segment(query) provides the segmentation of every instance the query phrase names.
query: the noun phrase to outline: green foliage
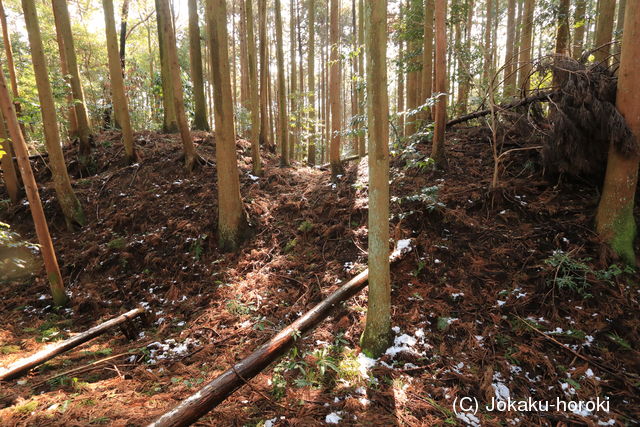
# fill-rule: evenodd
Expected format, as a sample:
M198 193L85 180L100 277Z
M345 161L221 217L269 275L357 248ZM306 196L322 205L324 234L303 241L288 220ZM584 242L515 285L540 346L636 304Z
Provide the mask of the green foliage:
M227 300L226 307L230 314L239 315L247 315L257 310L254 304L247 304L238 299L230 299L232 300Z
M2 345L4 346L0 346L0 354L10 354L17 353L21 351L20 347L16 345Z
M298 231L305 233L310 231L314 228L314 224L311 222L307 220L306 220L302 222L298 228Z
M427 187L423 187L419 193L403 197L391 196L391 202L401 204L401 205L409 203L417 202L424 206L428 212L432 212L436 210L444 208L445 204L439 201L438 196L439 190L439 186L431 186Z
M614 263L605 270L594 270L591 266L587 264L592 258L583 258L579 259L574 257L571 252L565 252L561 250L555 250L552 255L543 262L553 268L553 278L547 279L547 283L561 290L570 290L585 299L592 297L590 290L593 281L599 281L604 282L610 285L614 284L617 277L623 274L631 274L635 271L630 267L622 268Z
M127 244L127 240L123 237L117 237L107 243L107 247L110 249L115 250L121 250L125 248Z
M284 251L285 254L287 254L293 251L297 245L298 243L296 238L294 238L287 243L283 251Z
M14 411L19 414L29 414L37 409L38 405L38 402L34 400L30 400L30 401L24 403L20 405L15 407Z

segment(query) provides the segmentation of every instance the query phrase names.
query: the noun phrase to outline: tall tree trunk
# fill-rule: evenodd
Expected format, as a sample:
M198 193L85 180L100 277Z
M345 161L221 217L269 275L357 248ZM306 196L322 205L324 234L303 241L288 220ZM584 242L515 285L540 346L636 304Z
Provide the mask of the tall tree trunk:
M587 0L576 0L575 5L573 25L574 29L572 52L572 57L577 60L581 57L583 48L585 32L587 25L585 18Z
M482 79L482 83L484 87L488 87L490 78L492 78L491 73L493 63L492 56L492 37L493 17L494 13L493 6L494 0L486 0L486 6L484 34L483 72Z
M611 49L611 45L615 12L616 0L599 0L597 11L597 18L595 34L595 44L594 48L597 49L593 54L595 58L595 63L601 63L604 67L608 66Z
M315 90L316 92L315 77L315 0L308 0L308 37L307 70L309 98L309 108L308 112L309 124L309 133L310 133L308 146L307 159L309 165L314 166L316 163L316 135L317 129L316 124L317 118Z
M259 47L260 67L260 134L259 138L261 146L271 148L273 141L269 139L269 127L270 127L268 114L269 92L268 62L267 51L267 44L268 46L266 19L267 8L266 1L258 1L259 25L259 38L260 43Z
M122 5L121 14L119 48L119 56L121 64L122 72L124 76L125 70L126 44L127 32L128 17L129 7L129 0L123 0Z
M367 98L367 105L369 153L368 161L369 167L368 263L369 267L369 288L368 305L365 329L361 341L363 352L371 357L380 357L392 342L391 321L391 296L389 250L389 150L388 146L389 126L388 118L389 106L387 87L387 66L386 62L387 38L387 1L383 0L367 1L366 12Z
M364 105L363 86L365 78L364 61L364 41L365 37L364 32L364 0L358 0L358 44L360 51L358 58L358 83L357 87L358 95L358 113L362 116L367 113ZM358 124L358 130L359 130L357 139L358 141L359 153L362 158L366 153L366 146L365 133L362 125Z
M20 98L16 74L13 55L11 40L8 29L6 16L2 0L0 0L0 19L2 27L4 46L7 64L7 68L9 73L13 96L14 101L13 101L16 112L19 118L21 111L21 105L18 99ZM20 127L25 138L26 138L25 127L21 122Z
M446 104L447 104L446 85L446 26L447 0L435 0L435 92L441 94L438 99L435 105L435 123L431 156L440 168L446 167L447 163L445 152Z
M504 97L510 97L514 96L516 83L515 64L517 58L514 55L515 47L516 25L516 12L516 0L508 0L507 15L507 36L505 54L504 81Z
M469 95L472 77L470 68L472 59L470 55L471 53L472 29L473 22L474 0L468 0L466 12L467 12L465 28L465 35L464 48L461 54L461 61L460 65L463 69L458 88L457 102L458 106L457 110L458 114L463 114L467 112L468 97Z
M620 55L621 51L623 28L625 16L626 4L626 0L619 0L618 5L618 11L617 15L616 24L615 36L617 40L614 50L616 61L618 64L620 60Z
M567 57L570 55L569 38L569 16L570 0L560 0L559 6L557 12L557 30L555 50L555 57L554 61L556 65L560 65L560 61L562 57ZM561 86L565 79L566 79L567 73L559 70L558 66L554 73L552 86L557 87Z
M407 25L409 33L409 39L407 42L407 61L406 59L407 83L406 90L407 92L406 109L410 111L415 111L420 104L421 94L421 83L420 74L421 66L420 62L421 57L417 54L420 49L420 31L416 31L421 25L422 0L408 0L406 12L407 16ZM417 123L419 116L415 114L406 118L406 131L407 135L411 135L415 133L417 129Z
M209 24L209 31L213 80L215 123L218 201L218 239L220 249L224 251L233 251L237 249L247 234L248 226L240 192L239 173L237 161L233 115L233 99L231 91L231 87L229 67L226 0L207 0L207 20Z
M202 60L199 21L197 5L197 0L188 0L189 22L189 43L191 78L193 83L194 113L193 129L205 131L209 131L209 127L207 119L207 111L205 99L204 88Z
M132 163L138 160L130 118L127 98L125 93L124 82L121 65L122 64L118 49L113 1L111 0L103 0L104 16L108 55L110 77L114 111L116 111L122 131L122 134L127 160Z
M602 238L624 262L636 266L636 259L633 245L637 230L633 212L634 208L640 158L637 152L632 154L622 153L612 144L609 151L605 180L596 216L596 229ZM636 139L640 141L640 80L637 75L640 64L640 33L640 2L633 0L626 5L623 39L617 91L616 105Z
M66 94L67 106L68 128L67 134L70 140L75 140L78 136L78 126L73 94L69 89ZM69 71L68 70L66 55L64 45L64 38L61 32L61 25L56 25L56 35L60 60L60 69L62 74L70 87L70 82L68 82ZM54 13L54 18L57 22L59 18L58 15Z
M533 67L531 63L533 45L532 43L533 20L535 5L535 0L525 0L522 22L521 39L520 47L519 64L520 68L519 72L518 85L524 96L530 91L530 85L529 76Z
M185 111L180 68L178 62L175 34L171 25L171 12L169 4L169 0L159 0L160 8L157 13L162 16L165 46L165 51L169 67L169 71L171 79L171 84L173 91L174 108L183 146L185 158L185 166L188 172L192 171L197 160L197 157L188 124Z
M27 146L19 126L15 108L11 101L11 97L5 81L4 72L0 72L0 109L7 122L7 127L15 149L18 164L24 185L41 251L53 299L55 305L62 306L66 304L68 300L61 275L38 191L37 185L30 164ZM37 29L37 18L34 5L32 1L31 7L24 7L27 27L32 33L34 22ZM32 21L35 15L36 20Z
M239 28L238 28L240 43L240 81L241 97L240 97L242 106L246 108L250 108L250 92L249 87L248 64L248 50L246 30L245 1L246 0L241 0L238 2L239 14Z
M289 146L288 141L289 135L287 111L285 75L282 27L281 4L280 0L275 0L275 11L276 48L277 66L278 71L277 78L278 104L278 145L280 149L280 165L284 167L290 165L289 156Z
M339 14L339 0L330 0L330 62L329 93L331 117L330 159L332 175L332 179L336 180L338 175L344 173L340 159L341 141L341 135L340 137L342 108L340 97L341 85L340 39Z
M16 204L20 199L18 178L13 160L14 153L12 147L12 142L9 138L5 124L4 116L0 112L0 138L2 138L0 147L4 152L1 157L0 160L2 168L2 174L7 192L12 202Z
M397 95L398 133L401 139L405 136L405 89L404 54L404 45L402 37L398 37L397 75ZM399 7L399 21L402 22L403 18L403 2L400 0Z
M172 82L169 63L166 51L166 42L167 34L164 33L165 24L163 21L163 14L156 13L158 30L158 35L162 89L162 98L164 114L163 115L163 125L162 130L166 133L176 133L178 130L178 125L176 115ZM160 11L160 0L155 0L156 11Z
M81 83L79 69L76 56L69 14L66 0L52 0L54 13L56 17L56 24L60 26L60 31L64 41L64 47L71 89L74 99L73 104L75 109L78 128L79 144L79 159L81 164L86 164L91 151L91 126L86 106L84 94Z
M514 59L515 63L514 68L514 73L516 77L516 90L514 90L514 95L516 94L517 90L520 86L519 75L519 71L522 64L518 61L520 61L522 36L522 29L524 5L524 0L517 0L517 9L516 26L516 30L514 44Z
M248 62L248 78L250 97L251 127L251 131L250 135L252 147L252 173L256 176L262 176L262 167L260 153L260 143L259 139L260 131L259 100L257 74L257 63L253 16L253 0L245 0L245 14L247 32Z
M46 147L49 154L49 162L52 172L52 177L58 200L66 220L69 229L73 229L74 224L85 225L85 217L81 206L72 188L62 151L55 108L38 20L35 4L35 0L22 0L22 4L29 41L33 66L40 105ZM4 117L11 121L8 110ZM16 151L19 143L16 142Z
M433 52L434 30L433 23L434 19L434 0L425 0L424 19L424 36L423 55L422 80L421 89L422 93L419 104L424 104L432 96L433 76ZM423 116L425 119L429 119L431 115L430 111L428 109Z
M290 32L289 36L290 40L290 88L289 93L290 101L290 116L287 116L287 127L290 131L288 142L289 142L288 152L290 160L293 161L294 157L295 148L297 144L296 137L296 131L299 125L299 120L297 110L297 74L295 57L296 53L295 40L295 9L294 0L290 0L289 16ZM294 128L290 130L290 123Z

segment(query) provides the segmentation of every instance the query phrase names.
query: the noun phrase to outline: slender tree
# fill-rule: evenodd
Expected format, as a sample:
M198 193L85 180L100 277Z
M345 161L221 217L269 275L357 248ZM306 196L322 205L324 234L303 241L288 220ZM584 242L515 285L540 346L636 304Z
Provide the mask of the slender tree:
M68 130L67 134L70 140L75 140L78 136L78 124L76 116L76 110L74 104L74 99L72 91L66 91ZM56 26L56 38L60 59L60 69L66 80L69 74L64 44L64 38L61 32L61 25L57 24ZM58 21L59 17L54 13L54 20Z
M126 47L127 29L129 10L129 0L123 0L122 5L121 14L119 48L119 56L121 64L122 72L124 76L125 68Z
M516 0L508 0L507 15L507 34L505 54L504 81L504 93L505 97L515 96L516 76L515 72L517 59L514 54L515 48L516 26Z
M250 135L252 147L252 173L256 176L262 175L262 167L260 153L260 144L259 137L260 133L259 100L257 74L257 64L253 17L253 0L244 0L247 35L248 57L249 88L250 94L251 128L251 133Z
M269 83L267 47L268 43L266 19L267 9L266 1L258 1L259 25L259 35L260 43L259 47L260 69L260 133L259 138L261 146L272 148L273 140L269 138L270 125L268 113L269 99Z
M339 7L339 0L330 0L330 64L329 91L331 118L330 161L333 180L337 179L337 175L342 174L343 170L342 164L340 159L341 139L340 135L341 127L342 106L340 98L341 86L341 78L339 52L340 48Z
M275 11L276 47L277 66L278 70L277 79L278 103L278 134L279 138L278 145L280 149L280 166L289 166L290 162L289 155L289 135L287 111L286 94L284 59L281 6L280 0L275 0Z
M617 41L616 42L614 51L616 58L616 62L620 62L619 61L621 50L621 42L623 31L624 20L626 8L626 0L619 0L618 5L618 9L616 21L615 37Z
M181 137L185 159L185 166L187 171L191 172L196 164L197 157L188 124L185 111L182 84L180 75L181 73L178 61L176 46L175 35L171 23L171 13L169 4L169 0L159 0L160 8L157 13L162 16L161 20L163 24L165 51L169 67L169 71L171 79L171 85L173 92L174 109Z
M361 339L363 352L371 357L379 357L391 343L392 338L391 327L391 296L389 254L389 151L388 144L389 132L386 52L387 48L387 0L366 1L365 11L366 15L367 101L369 164L368 256L369 274L369 287L368 306L365 329Z
M615 12L616 0L599 0L597 8L597 18L595 34L595 50L593 54L595 58L595 63L600 63L605 66L608 66L611 49L611 45Z
M7 66L9 74L16 113L19 118L21 111L21 105L18 100L20 97L14 61L11 39L9 33L4 5L2 0L0 0L0 21L2 26L2 30ZM26 137L24 126L20 123L21 130Z
M494 0L486 0L486 8L484 30L484 38L483 69L482 82L484 86L488 86L491 75L491 71L493 63L492 54L492 37L493 17L494 13L493 6Z
M66 167L61 145L55 108L38 20L35 4L35 0L22 0L25 22L28 35L34 72L40 105L46 147L49 155L49 162L52 172L53 181L58 201L65 217L68 228L73 229L74 224L85 225L85 218L82 208L72 188L69 176ZM8 110L5 114L5 119L10 120ZM20 142L16 142L16 150ZM11 133L13 138L17 137Z
M415 111L420 104L421 96L421 66L420 44L423 25L422 24L422 0L409 0L406 8L407 34L407 51L405 57L407 77L406 84L406 108L410 111ZM408 136L416 133L418 115L414 115L405 117L406 132Z
M444 144L445 143L446 111L447 98L446 91L446 26L447 0L435 0L435 92L440 94L435 105L435 123L431 156L439 167L444 168L447 163Z
M425 0L424 19L424 36L423 55L422 82L421 87L422 93L421 100L421 104L425 103L427 99L431 98L432 94L433 76L433 53L434 31L433 23L434 15L434 0ZM426 119L430 118L430 112L426 111L424 116Z
M358 114L362 116L366 113L366 109L364 105L364 96L362 88L362 84L365 80L364 59L364 0L358 0L358 40L357 44L359 49L358 60L357 90ZM361 158L366 154L366 148L365 133L361 125L358 123L358 133L357 137L358 145L358 151Z
M587 26L585 17L587 0L576 0L575 4L573 24L574 32L573 37L572 56L575 60L581 58L584 41L585 30Z
M86 106L84 94L80 78L80 74L76 56L68 9L66 0L52 0L54 14L56 18L56 25L60 25L60 32L64 40L64 48L71 89L74 98L73 103L75 110L78 129L79 145L79 159L82 164L86 164L91 151L91 126Z
M299 125L299 121L297 111L297 73L295 57L296 53L295 40L295 9L294 0L290 0L289 14L290 34L289 32L290 46L290 82L289 97L290 107L289 116L287 119L287 128L290 124L295 127L290 132L288 139L289 144L288 151L290 160L294 160L295 148L297 144L297 129Z
M207 119L207 111L205 99L202 60L198 11L197 4L197 0L188 0L189 24L189 45L190 61L191 77L193 84L194 112L193 129L198 130L209 131L209 127Z
M4 153L0 153L0 158L2 169L2 175L8 195L14 204L18 202L20 198L18 178L13 160L13 154L12 143L7 132L3 114L0 113L0 137L2 141L0 147Z
M522 22L522 26L520 42L519 63L520 70L519 68L518 86L526 96L530 88L529 76L533 67L531 63L533 45L532 42L533 20L535 5L535 0L525 0Z
M608 243L616 254L629 265L636 265L633 244L637 231L633 213L634 209L640 156L637 152L630 154L622 153L612 144L609 150L605 180L596 216L596 229L603 240ZM640 35L640 1L629 1L626 6L625 21L617 90L616 106L625 119L636 140L640 142L640 80L637 73L640 68Z
M232 251L237 249L247 234L248 226L240 192L239 175L237 163L234 123L233 118L233 100L231 88L228 54L227 16L225 0L207 0L207 20L209 24L209 29L214 97L216 149L218 200L218 238L221 251Z
M316 110L315 85L315 0L308 0L308 38L307 70L309 97L309 108L308 112L309 126L309 137L307 159L309 165L314 166L316 162L316 134L317 130L316 126L317 114Z
M175 108L174 95L169 60L166 51L166 39L168 35L165 32L166 25L164 21L164 14L159 13L161 7L160 0L155 0L156 14L156 18L158 30L158 39L160 62L160 69L162 89L163 121L163 132L168 133L174 133L178 131L178 125ZM173 28L170 20L168 24L173 33Z
M459 65L460 69L459 76L457 102L457 108L456 110L459 115L466 113L472 77L471 72L471 38L473 21L474 1L472 0L467 0L466 7L466 19L464 35L463 49L459 56Z
M398 131L400 137L403 138L405 135L405 89L404 54L404 41L403 37L398 37L397 75L397 95ZM403 2L401 1L399 5L399 21L402 22L403 18Z
M12 140L30 208L44 263L46 273L55 306L62 306L66 304L68 299L64 289L64 285L53 246L34 176L30 163L27 146L20 128L14 106L6 84L4 73L0 63L0 109L7 122L7 127ZM26 7L30 14L35 13L35 8ZM32 20L33 16L29 16L29 25L33 24ZM25 10L25 18L27 13Z
M114 12L113 0L103 0L103 4L107 45L109 68L114 111L116 112L122 131L122 136L126 154L128 161L132 163L138 160L130 118L127 98L125 93L124 82L121 65L121 56L119 55Z
M556 69L553 76L553 86L556 87L560 86L564 81L568 73L560 70L560 62L562 57L567 57L570 55L569 36L569 12L570 4L569 0L560 0L559 6L557 10L557 29L555 51L555 62L558 67Z

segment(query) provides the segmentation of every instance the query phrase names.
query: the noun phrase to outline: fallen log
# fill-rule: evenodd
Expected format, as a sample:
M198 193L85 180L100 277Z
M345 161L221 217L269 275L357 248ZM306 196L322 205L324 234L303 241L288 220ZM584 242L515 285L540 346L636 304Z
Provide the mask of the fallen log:
M337 305L356 294L365 287L368 279L368 268L343 285L333 293L280 332L249 355L203 387L196 393L181 402L178 406L164 414L147 427L188 426L213 409L235 391L258 374L285 353L293 343L303 335L313 329L332 312ZM399 241L397 249L390 255L390 262L394 262L400 259L404 253L408 252L411 248L407 241Z
M345 163L351 161L361 159L362 157L358 155L354 155L340 159L341 164L342 163ZM318 168L320 169L324 169L328 168L331 164L332 163L324 163L326 164L319 165ZM367 154L369 153L365 153L365 157Z
M76 335L66 340L46 348L26 358L18 360L6 368L0 369L0 381L14 379L26 373L35 367L51 359L56 356L80 345L104 333L108 330L114 327L122 324L145 312L145 309L140 307L127 312Z
M545 91L528 97L495 106L497 111L511 109L526 105L538 101L543 101L547 99L551 96L557 93L557 91ZM491 114L492 110L490 109L486 109L458 117L447 122L445 127L447 127Z

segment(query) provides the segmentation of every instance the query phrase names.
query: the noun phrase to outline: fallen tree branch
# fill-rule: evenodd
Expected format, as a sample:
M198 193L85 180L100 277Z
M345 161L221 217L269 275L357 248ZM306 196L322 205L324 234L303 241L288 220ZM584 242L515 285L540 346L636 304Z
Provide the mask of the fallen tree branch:
M291 324L282 330L275 336L239 362L207 384L196 393L181 402L178 406L164 414L148 426L153 427L188 426L214 408L240 387L255 376L285 353L300 337L313 329L323 320L342 302L355 295L366 286L369 273L368 268L356 276ZM407 245L402 245L390 255L390 262L394 262L400 259L411 248Z
M545 91L534 95L507 103L501 104L497 106L499 110L507 110L530 104L534 102L548 100L549 97L557 93L556 91ZM491 114L492 109L486 109L458 117L447 122L446 127L448 127Z
M26 358L17 361L6 368L0 370L0 381L5 380L10 380L25 374L33 368L51 359L56 356L80 345L104 333L115 326L120 325L132 319L145 312L144 308L139 307L107 321L74 336L66 340L46 348Z

